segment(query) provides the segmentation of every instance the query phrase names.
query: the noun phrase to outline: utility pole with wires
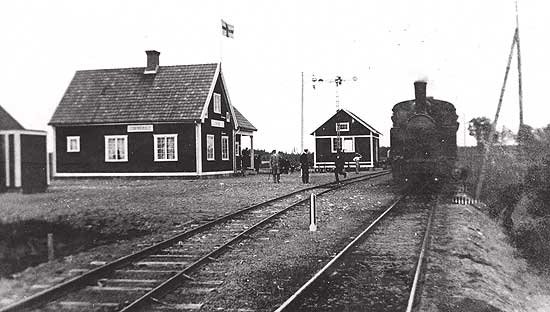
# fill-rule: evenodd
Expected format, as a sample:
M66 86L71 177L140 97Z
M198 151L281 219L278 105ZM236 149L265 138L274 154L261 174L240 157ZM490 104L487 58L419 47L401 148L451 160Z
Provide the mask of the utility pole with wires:
M336 111L338 112L340 109L340 105L339 86L341 86L344 81L350 81L347 79L343 79L342 76L338 75L333 79L328 80L321 78L316 78L315 75L312 75L312 83L313 89L316 89L316 84L320 83L324 83L326 82L335 84L335 93ZM342 144L340 136L340 128L338 123L336 123L337 140L338 148L338 149L342 149ZM355 76L353 76L352 81L356 81L359 79Z
M480 199L481 192L487 169L487 162L490 155L495 133L504 95L505 89L515 46L517 49L518 83L519 101L519 131L521 131L524 126L523 119L523 101L522 76L520 46L519 29L519 17L517 5L517 1L515 2L516 16L516 27L514 33L511 47L505 72L503 84L501 90L496 112L495 117L490 129L488 140L485 144L484 155L481 166L481 172L476 186L475 197L476 201Z

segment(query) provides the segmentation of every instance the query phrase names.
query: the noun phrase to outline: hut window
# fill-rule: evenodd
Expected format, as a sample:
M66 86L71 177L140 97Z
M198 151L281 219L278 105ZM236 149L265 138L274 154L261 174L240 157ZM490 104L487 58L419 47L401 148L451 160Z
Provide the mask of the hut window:
M221 113L221 95L216 93L214 93L214 113L222 114Z
M331 152L336 153L341 147L343 152L355 152L355 150L354 137L333 137L332 140L332 147Z
M127 135L113 135L109 136L105 136L105 162L123 162L128 161L128 152L127 154L128 146L128 142Z
M340 122L336 123L336 130L343 131L349 131L349 122Z
M221 139L221 144L222 160L229 160L229 137L227 136L222 136Z
M154 135L154 149L155 161L178 161L177 140L177 134L163 134L161 135Z
M215 160L215 156L214 141L214 135L207 134L207 151L206 149L207 154L207 160Z
M67 152L80 152L80 136L68 136L67 139Z

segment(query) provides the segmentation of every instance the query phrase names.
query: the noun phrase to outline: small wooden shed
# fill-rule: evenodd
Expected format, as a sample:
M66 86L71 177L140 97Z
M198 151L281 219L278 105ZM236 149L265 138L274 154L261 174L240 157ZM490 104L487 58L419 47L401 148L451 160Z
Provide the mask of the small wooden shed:
M46 143L46 131L26 130L10 115L0 106L0 192L4 192L8 190L21 190L25 193L45 192L48 184L47 156Z

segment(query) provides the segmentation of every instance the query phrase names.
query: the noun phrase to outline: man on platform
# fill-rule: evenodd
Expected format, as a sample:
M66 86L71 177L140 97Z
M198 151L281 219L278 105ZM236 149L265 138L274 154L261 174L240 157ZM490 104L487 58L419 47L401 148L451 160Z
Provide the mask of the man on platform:
M309 183L309 160L308 149L304 149L304 151L301 155L299 160L300 160L301 167L301 171L302 181L304 184Z

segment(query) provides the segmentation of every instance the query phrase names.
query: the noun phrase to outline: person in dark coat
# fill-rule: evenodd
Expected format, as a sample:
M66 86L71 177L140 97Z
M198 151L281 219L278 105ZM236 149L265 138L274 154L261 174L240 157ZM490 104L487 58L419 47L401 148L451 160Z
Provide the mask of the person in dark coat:
M249 167L250 167L250 151L247 146L242 152L242 157L243 161L242 161L245 167L245 169Z
M309 183L309 160L308 149L304 149L304 151L299 158L301 166L301 171L302 181L305 185L305 183Z
M344 156L341 150L342 149L338 149L336 156L335 163L335 172L334 170L336 182L339 182L339 175L343 175L345 179L347 177L346 173L344 170L345 163L344 158Z
M271 170L273 177L273 182L276 183L280 183L280 177L279 164L280 158L276 151L277 150L273 150L271 155L270 158L270 164Z
M259 155L255 155L254 160L254 168L257 174L259 174L260 165L261 163L261 159Z

